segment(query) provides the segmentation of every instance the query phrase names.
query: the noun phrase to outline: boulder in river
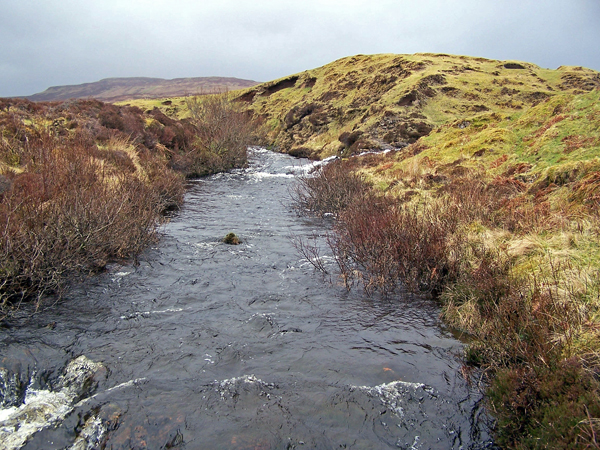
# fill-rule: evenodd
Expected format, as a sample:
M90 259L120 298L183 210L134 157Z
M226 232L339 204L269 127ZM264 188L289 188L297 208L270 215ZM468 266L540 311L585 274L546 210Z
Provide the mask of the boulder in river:
M235 233L231 232L230 232L223 238L223 242L226 244L233 245L239 245L241 242L239 238Z

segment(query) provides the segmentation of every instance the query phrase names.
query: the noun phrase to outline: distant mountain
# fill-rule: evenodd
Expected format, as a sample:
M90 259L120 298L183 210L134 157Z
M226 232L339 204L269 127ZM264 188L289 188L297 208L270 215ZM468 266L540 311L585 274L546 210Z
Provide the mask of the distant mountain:
M99 100L111 102L131 99L148 98L157 98L183 96L190 94L206 93L237 90L255 86L259 82L228 77L205 77L168 79L140 77L130 77L128 78L108 78L96 82L77 85L56 86L51 87L40 93L25 97L33 101L56 101L74 98L94 98Z

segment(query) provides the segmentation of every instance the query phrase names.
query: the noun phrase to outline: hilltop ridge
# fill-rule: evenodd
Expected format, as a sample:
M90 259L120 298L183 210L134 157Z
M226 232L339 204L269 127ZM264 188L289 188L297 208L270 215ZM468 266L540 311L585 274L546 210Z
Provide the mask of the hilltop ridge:
M57 101L78 98L94 98L102 101L113 102L122 100L148 98L158 98L178 96L193 95L200 93L210 93L237 90L247 88L259 83L255 81L228 77L204 77L167 79L143 77L127 77L123 78L108 78L95 82L76 85L53 86L40 93L25 97L27 99L33 101Z

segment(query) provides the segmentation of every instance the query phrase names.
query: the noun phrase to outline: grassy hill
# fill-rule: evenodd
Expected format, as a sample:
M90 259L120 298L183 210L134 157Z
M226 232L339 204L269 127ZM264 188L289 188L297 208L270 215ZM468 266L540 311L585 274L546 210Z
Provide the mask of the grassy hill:
M439 126L485 114L496 113L506 117L519 115L529 108L560 94L577 95L600 87L600 73L579 67L562 67L557 70L544 69L529 63L437 54L391 55L350 56L318 68L246 89L238 98L251 109L268 120L275 143L285 152L310 154L315 157L329 156L338 153L350 154L365 149L400 148L426 135ZM343 133L352 134L341 137Z
M218 77L179 78L170 80L158 78L130 77L132 78L108 78L96 82L77 85L57 86L49 88L43 92L35 94L26 98L32 101L57 101L78 98L93 98L104 101L113 102L121 100L147 98L160 98L178 96L195 95L201 93L212 93L242 89L259 84L254 81L234 78Z

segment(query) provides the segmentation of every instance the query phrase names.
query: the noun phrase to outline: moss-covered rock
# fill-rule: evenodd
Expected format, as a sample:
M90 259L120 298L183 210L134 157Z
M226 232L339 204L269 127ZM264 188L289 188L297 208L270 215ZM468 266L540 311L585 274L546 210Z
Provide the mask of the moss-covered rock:
M242 242L241 241L238 236L235 233L231 232L225 236L222 240L225 244L232 245L238 245Z

